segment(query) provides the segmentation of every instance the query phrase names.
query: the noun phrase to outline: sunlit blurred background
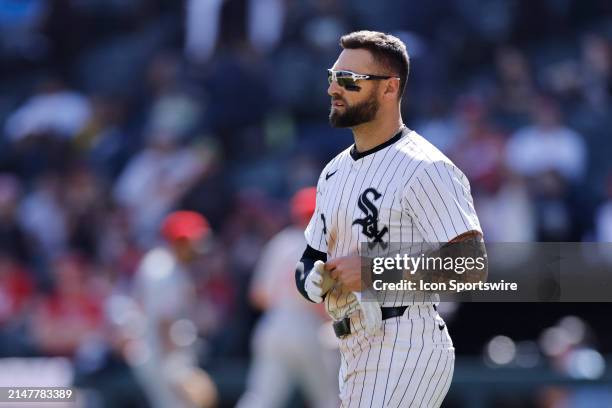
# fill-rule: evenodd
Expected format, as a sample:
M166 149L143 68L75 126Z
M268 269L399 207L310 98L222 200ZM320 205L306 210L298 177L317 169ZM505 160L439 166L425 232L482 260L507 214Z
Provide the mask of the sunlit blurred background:
M435 1L287 0L0 0L0 385L71 385L79 388L82 407L147 407L151 398L134 369L148 357L137 345L146 323L135 293L135 276L144 253L160 244L159 226L169 211L194 210L207 218L213 230L208 249L190 278L197 295L190 305L190 318L177 321L170 329L172 341L196 351L198 365L216 384L219 407L233 407L245 392L252 353L253 330L262 313L249 288L263 248L273 236L291 223L289 199L301 188L314 185L324 164L352 141L350 131L329 128L326 72L339 54L338 38L344 33L362 28L391 32L406 42L412 67L402 107L405 122L445 152L467 174L487 241L612 241L612 2L601 0L439 0ZM444 407L535 407L539 408L612 407L612 337L610 304L447 304L444 313L457 350L456 374ZM289 408L310 406L299 387L293 387L286 403Z

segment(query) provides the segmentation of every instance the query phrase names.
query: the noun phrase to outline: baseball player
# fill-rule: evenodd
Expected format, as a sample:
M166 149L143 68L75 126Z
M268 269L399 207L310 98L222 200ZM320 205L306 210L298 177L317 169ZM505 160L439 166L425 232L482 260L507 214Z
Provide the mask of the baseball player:
M195 272L195 262L201 254L202 245L212 234L208 221L198 213L190 211L175 211L165 218L160 232L167 244L152 248L143 258L138 268L135 278L135 296L142 309L142 316L144 325L143 336L134 344L139 348L138 358L132 358L130 362L137 378L150 400L150 405L155 408L173 407L178 408L211 407L216 405L217 391L212 379L197 366L196 345L194 341L181 341L181 333L195 333L196 329L190 318L194 311L195 289L191 274Z
M255 329L253 339L253 359L248 378L246 391L236 408L285 408L294 388L298 387L313 408L337 408L338 404L334 375L337 371L339 360L336 352L325 348L320 339L320 335L324 312L321 306L304 302L296 291L292 290L295 261L303 251L305 244L303 231L315 211L316 188L310 187L298 190L291 200L291 212L293 223L273 237L263 250L252 279L250 292L252 303L265 311Z
M407 252L415 252L426 244L438 243L439 248L464 242L474 249L474 256L486 256L479 222L475 213L468 180L450 160L426 140L403 124L400 105L409 70L409 61L405 45L396 37L379 32L359 31L343 36L339 42L343 50L328 74L329 84L328 93L331 97L330 124L335 127L352 128L354 144L336 156L323 170L318 181L316 210L305 232L307 247L296 269L296 283L301 294L314 303L324 302L327 311L334 321L334 329L340 340L341 362L339 377L341 407L439 407L450 387L454 366L454 348L445 323L437 312L438 295L430 292L398 293L394 296L378 297L377 301L365 301L361 275L361 244L379 244L400 243Z

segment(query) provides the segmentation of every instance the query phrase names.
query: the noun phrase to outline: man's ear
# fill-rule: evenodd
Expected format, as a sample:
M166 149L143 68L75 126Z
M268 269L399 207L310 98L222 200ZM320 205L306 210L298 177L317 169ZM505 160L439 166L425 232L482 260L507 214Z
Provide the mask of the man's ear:
M383 93L385 97L388 97L396 99L399 91L399 79L391 78L393 79L385 81L384 91Z

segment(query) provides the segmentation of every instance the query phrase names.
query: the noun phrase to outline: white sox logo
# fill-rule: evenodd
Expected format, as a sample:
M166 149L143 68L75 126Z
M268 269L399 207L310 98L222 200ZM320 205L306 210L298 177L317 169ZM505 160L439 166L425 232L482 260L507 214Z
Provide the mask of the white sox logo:
M386 226L381 230L378 229L378 217L379 211L367 195L371 195L374 201L378 200L381 196L381 194L373 188L368 188L359 196L358 207L366 216L361 219L357 219L353 221L352 225L359 224L362 228L362 234L371 239L370 246L371 247L378 243L384 248L386 247L386 243L382 239L389 230Z

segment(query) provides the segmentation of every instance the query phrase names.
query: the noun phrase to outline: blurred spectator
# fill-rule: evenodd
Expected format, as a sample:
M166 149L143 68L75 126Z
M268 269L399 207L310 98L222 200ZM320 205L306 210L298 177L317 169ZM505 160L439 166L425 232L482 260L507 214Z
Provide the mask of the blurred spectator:
M531 242L537 239L537 227L535 210L525 182L520 177L513 177L504 181L495 192L482 192L475 200L475 205L487 242Z
M27 333L27 321L32 310L35 287L30 271L25 268L15 259L11 253L0 251L0 357L9 357L31 355L34 351L34 347Z
M535 209L537 223L538 237L538 241L550 242L563 241L575 241L579 239L574 233L575 228L577 221L577 217L572 215L572 208L570 200L570 186L567 180L562 177L557 171L546 171L536 174L530 181L530 186Z
M212 350L207 349L206 354L199 356L207 359L219 356L215 353L229 350L239 343L239 339L231 338L232 334L227 326L228 322L236 319L236 314L239 308L236 304L236 286L231 276L230 265L226 248L218 242L209 242L205 252L194 262L193 269L200 271L192 277L196 292L197 305L193 310L206 311L205 313L195 313L193 319L199 333L209 341Z
M142 249L137 243L129 221L129 212L122 208L113 208L108 210L104 215L104 223L100 226L100 230L98 236L98 255L101 262L107 267L111 268L111 271L114 275L114 279L118 290L124 290L130 287L135 272L142 256Z
M433 96L427 105L426 113L427 117L417 122L415 129L420 135L426 135L427 140L447 155L452 151L459 142L459 131L457 121L452 115L448 106L448 102L438 97Z
M68 230L66 210L62 198L63 194L62 190L64 186L58 176L53 174L43 174L36 181L33 189L24 199L21 205L19 217L21 224L25 229L35 240L36 249L47 259L53 259L67 249Z
M536 96L536 92L528 61L524 53L517 49L512 48L503 47L497 50L495 57L495 65L497 77L497 93L495 96L495 114L498 120L505 124L507 127L514 128L520 127L528 123L530 110L532 106L533 101Z
M541 97L536 102L533 110L534 124L518 130L508 141L506 161L509 168L518 174L529 177L537 176L548 171L555 171L565 180L569 182L579 182L584 174L587 157L585 142L580 134L562 124L561 112L555 101L547 97Z
M262 53L267 53L273 51L279 43L283 34L286 9L287 6L285 0L248 0L248 32L249 40L255 49Z
M233 159L248 158L256 158L266 153L265 146L261 141L261 136L255 132L259 132L260 123L267 113L270 106L269 94L272 86L282 86L275 81L271 82L267 80L278 77L276 69L269 69L247 44L239 48L227 48L216 58L207 71L203 83L206 89L207 97L210 102L205 113L204 126L219 136L223 152Z
M612 47L609 40L601 36L592 34L584 37L582 44L582 69L578 76L581 80L584 97L590 106L601 109L611 102L612 94Z
M612 94L612 51L609 41L604 36L593 33L588 33L581 38L580 55L580 60L568 57L560 61L550 64L544 72L543 79L547 87L564 102L574 108L579 107L578 103L582 103L595 114L605 112L609 107L610 98Z
M504 144L503 136L488 120L486 106L478 97L468 97L459 102L459 127L455 149L449 152L452 159L467 176L476 192L480 189L491 191L496 190L499 184L501 166L503 162Z
M205 63L211 56L215 50L220 28L220 17L223 0L188 0L186 8L186 29L185 50L187 57L198 63Z
M133 228L140 243L147 245L151 245L156 235L157 228L162 218L178 201L183 195L196 181L205 170L210 159L210 153L205 149L198 150L181 146L177 140L177 134L164 132L150 134L147 147L132 158L116 182L114 189L114 196L117 202L128 209Z
M78 349L90 341L96 341L102 337L103 319L102 311L103 293L99 293L94 285L94 277L88 260L76 254L70 254L57 259L53 265L54 287L50 293L41 296L37 301L30 323L30 329L39 350L45 355L55 355L74 356Z
M91 107L88 98L77 91L68 88L62 81L55 79L46 79L38 88L35 94L8 116L4 126L6 137L6 145L9 149L12 168L28 181L45 172L53 172L60 173L66 170L74 160L74 154L72 144L77 133L83 129L91 116Z
M99 232L102 227L106 202L103 188L104 186L100 179L96 178L86 166L80 166L73 169L67 177L66 185L63 194L64 205L67 215L67 236L69 248L91 258L97 258Z
M238 275L248 276L254 268L264 245L279 230L286 220L279 204L262 191L254 189L245 189L237 194L233 216L226 225L226 234L227 245L234 269Z
M131 158L119 176L114 187L113 195L117 203L127 208L138 241L145 245L151 245L157 233L157 228L162 218L200 178L207 169L213 158L213 150L201 145L186 146L185 141L200 121L200 108L193 98L179 89L178 78L178 61L171 54L160 54L151 64L149 72L149 80L154 99L147 116L145 147Z
M45 84L38 95L34 95L19 108L7 119L5 128L7 136L13 141L19 141L29 136L48 133L58 138L72 138L84 127L91 114L91 107L88 99L78 92L67 88L60 82L52 81Z
M281 203L274 200L261 190L253 189L247 189L239 192L234 199L231 214L226 221L222 237L228 269L232 275L237 310L242 310L243 314L232 314L230 324L226 326L226 334L231 333L231 342L227 339L225 344L220 344L222 351L227 355L245 356L250 344L250 335L255 317L248 301L249 284L252 272L267 241L285 225L286 221L285 213Z
M151 102L146 120L146 132L151 135L164 134L177 140L186 140L200 123L203 106L194 96L195 92L184 84L182 80L182 62L177 54L170 51L165 51L157 54L149 65L147 71L147 84L150 90Z
M79 154L85 158L98 175L109 180L114 179L126 160L130 144L128 140L129 136L123 128L128 113L127 101L118 95L108 96L99 95L92 98L92 114L84 128L79 132L74 141Z
M197 144L205 151L209 152L207 168L193 184L183 196L178 207L196 211L207 217L210 220L212 228L222 230L226 223L226 219L231 212L231 193L234 187L226 175L231 174L232 170L221 155L218 144L212 137L201 137ZM209 199L214 196L216 199Z
M20 321L26 317L24 314L28 309L34 292L34 283L26 270L17 263L8 253L0 252L0 326L10 322L11 320Z
M21 192L21 185L15 176L7 174L0 174L0 251L10 254L22 263L27 263L31 261L31 244L23 228L19 222L18 213L18 209Z
M151 110L148 125L150 134L157 136L180 139L185 137L193 129L199 118L200 109L196 101L187 95L174 89L167 89L154 102Z
M180 56L171 51L163 51L154 56L148 65L146 75L147 86L150 90L153 101L161 97L166 93L177 91L181 75L181 63Z

